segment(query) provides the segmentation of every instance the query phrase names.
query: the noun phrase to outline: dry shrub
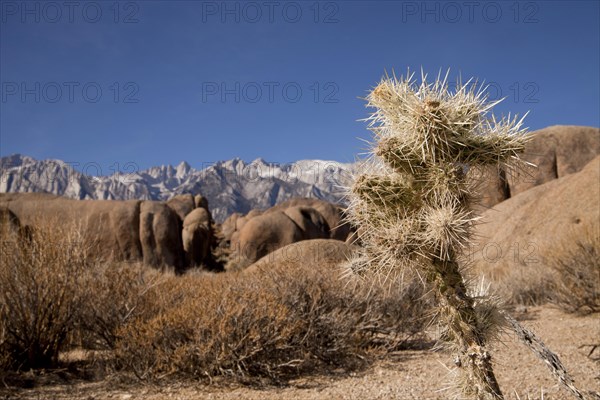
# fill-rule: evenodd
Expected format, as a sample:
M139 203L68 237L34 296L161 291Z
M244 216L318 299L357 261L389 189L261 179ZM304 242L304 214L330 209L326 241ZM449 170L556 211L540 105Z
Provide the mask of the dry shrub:
M549 263L557 278L554 280L551 301L567 312L587 313L600 311L600 235L597 226L586 226L579 235L574 232L565 240L552 249L548 257Z
M503 274L501 278L495 277L495 289L506 303L510 305L515 305L534 306L546 304L550 299L554 284L557 278L553 271L549 270L547 264L536 264L524 266L517 265L509 269Z
M81 229L75 226L68 226L49 219L36 224L36 229L6 231L0 246L0 349L0 359L3 368L19 369L52 367L57 364L59 350L63 347L69 333L74 330L78 321L80 305L86 295L82 289L85 271L90 265L90 255L93 250Z
M150 308L157 303L148 296L156 295L150 290L171 275L148 267L140 263L98 263L85 272L85 289L88 296L81 304L79 323L79 329L76 333L81 346L87 349L104 350L110 350L114 348L118 337L117 332L126 323L130 320L146 314L153 314L157 311Z
M551 248L546 248L541 255L541 262L524 265L513 265L499 269L486 276L493 282L494 288L508 304L515 305L535 306L550 303L557 304L563 311L584 313L600 311L600 238L597 225L591 225L579 230L573 230Z
M3 321L0 321L0 371L7 369L11 364L11 355L8 348L6 348L5 343L7 343L9 339L9 334L7 326ZM0 305L0 315L6 315L6 305L2 302ZM2 378L3 374L4 373L0 372L0 378Z
M133 371L141 379L156 379L171 375L199 378L223 375L239 378L262 377L276 381L305 372L317 372L327 366L354 368L365 363L372 347L384 348L396 346L422 329L425 300L421 300L422 286L416 286L394 293L357 282L347 283L331 267L291 269L283 264L266 270L240 274L194 275L174 277L153 288L159 294L154 299L162 304L157 314L150 318L140 317L124 326L117 341L116 356L122 367Z
M157 303L146 299L150 288L168 275L139 264L107 263L98 261L98 243L84 226L47 218L25 228L9 229L3 224L3 239L0 245L0 366L9 369L49 368L58 366L58 353L71 347L82 347L88 349L113 349L117 337L117 330L130 319L145 313L157 313L146 306Z
M2 236L0 267L0 368L7 369L51 368L59 365L59 353L75 348L108 350L109 364L118 370L131 371L142 379L157 379L166 375L199 378L223 375L244 378L264 377L276 381L297 374L318 372L329 367L355 368L365 364L377 350L398 349L405 345L422 330L429 304L421 284L402 286L390 281L386 287L341 277L339 271L329 264L298 267L283 263L249 273L214 274L192 272L180 277L169 271L159 271L137 264L99 262L94 239L84 236L82 227L60 224L47 220L36 222L35 227L27 230L13 230Z

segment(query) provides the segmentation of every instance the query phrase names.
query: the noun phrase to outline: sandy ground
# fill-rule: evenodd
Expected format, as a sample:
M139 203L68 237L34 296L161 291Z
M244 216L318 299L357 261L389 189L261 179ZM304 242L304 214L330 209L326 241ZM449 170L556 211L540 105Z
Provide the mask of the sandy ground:
M207 385L190 383L160 386L116 383L111 379L99 382L83 382L72 384L50 384L29 389L9 390L0 389L0 399L66 399L85 400L108 399L132 400L137 399L174 399L273 400L278 399L301 400L334 399L357 399L446 400L453 397L447 389L451 378L449 367L451 363L447 354L424 351L404 351L393 354L364 371L352 373L305 377L293 381L286 387L254 388L242 386ZM522 323L536 332L554 352L558 354L574 379L577 386L582 390L600 392L600 347L588 358L591 347L581 345L600 344L600 315L596 314L582 317L570 315L549 307L535 307L518 316ZM507 399L538 399L549 400L574 398L567 392L558 386L546 366L534 357L530 350L518 343L513 335L506 335L494 351L496 374Z

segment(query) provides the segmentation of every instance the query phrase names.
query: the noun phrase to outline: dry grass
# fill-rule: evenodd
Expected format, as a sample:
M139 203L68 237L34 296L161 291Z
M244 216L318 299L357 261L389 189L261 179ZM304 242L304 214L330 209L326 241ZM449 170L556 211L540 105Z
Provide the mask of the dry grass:
M95 350L109 350L114 349L118 336L118 330L126 323L144 314L154 312L148 307L153 303L147 299L152 293L152 289L174 273L163 272L147 267L140 263L99 263L85 272L85 289L91 296L81 303L79 316L78 329L73 335L72 344L83 348Z
M509 304L515 305L534 306L550 303L554 304L566 312L587 313L600 311L600 236L597 224L588 226L580 230L573 230L560 241L543 251L540 255L540 262L524 265L511 265L511 268L502 268L490 276L495 288Z
M149 318L139 318L123 327L116 349L116 357L122 368L133 371L139 378L155 380L170 376L184 376L198 379L219 376L230 376L243 381L248 378L266 378L273 383L303 373L313 373L334 367L353 369L367 364L374 348L381 350L399 348L423 328L426 303L422 298L421 285L393 293L358 282L348 284L340 279L338 272L331 270L331 266L309 267L291 270L284 265L279 265L268 271L257 271L251 274L193 275L173 278L154 288L159 295L154 299L161 304L160 310Z
M80 305L84 300L86 294L82 289L85 272L91 263L89 255L92 250L79 227L61 225L58 221L49 221L40 225L35 229L6 232L0 245L0 337L0 360L3 368L21 369L54 367L57 363L59 352L66 342L67 337L75 328L79 319Z
M564 310L568 312L587 313L600 311L600 234L597 226L593 227L585 227L581 235L572 233L568 240L560 243L554 247L548 256L552 270L557 279L553 282L553 288L550 301L556 304Z
M376 286L357 280L341 279L339 270L330 265L308 265L292 268L284 263L269 270L250 273L189 273L181 276L136 264L102 263L95 260L94 241L86 237L78 227L40 222L26 233L15 231L4 237L0 267L0 361L3 370L24 371L31 369L64 367L67 354L74 349L95 350L86 354L102 354L102 367L126 374L131 372L142 379L157 381L165 377L202 379L229 375L239 380L262 378L275 382L303 373L316 373L334 368L352 369L367 365L374 355L408 346L422 332L429 303L420 284L405 286ZM77 361L85 369L98 360L92 357Z
M553 287L558 279L558 276L544 264L536 264L527 266L515 265L514 268L508 269L500 276L493 276L492 279L494 286L508 305L517 306L536 306L545 304L549 302L552 296Z

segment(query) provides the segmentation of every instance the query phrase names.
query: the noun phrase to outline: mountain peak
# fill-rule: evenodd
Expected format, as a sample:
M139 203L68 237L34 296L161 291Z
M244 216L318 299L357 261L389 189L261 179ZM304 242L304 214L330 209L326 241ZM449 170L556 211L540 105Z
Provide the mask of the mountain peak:
M243 166L245 165L244 161L240 158L239 157L235 157L235 158L228 160L224 161L220 161L214 164L218 166L228 169L235 170L240 164Z
M187 174L191 170L191 166L185 161L182 161L181 163L177 165L176 169L177 175L177 177L182 177Z
M259 157L252 161L250 164L256 164L269 165L269 163L265 161L262 157Z
M196 170L186 162L179 163L176 167L165 165L150 168L131 175L108 176L88 177L71 170L69 165L59 160L37 161L24 155L12 155L0 158L0 192L46 192L76 198L127 200L131 199L164 201L176 195L187 193L201 194L209 200L212 215L216 222L223 222L225 218L234 212L246 213L252 209L266 209L281 201L295 197L316 197L333 202L339 202L343 199L338 187L347 183L343 168L338 171L319 167L319 163L335 163L324 161L302 161L282 165L267 162L261 157L248 164L239 158L218 162L204 170Z
M0 158L0 168L4 169L8 168L17 167L36 162L36 160L28 156L17 153L11 155Z

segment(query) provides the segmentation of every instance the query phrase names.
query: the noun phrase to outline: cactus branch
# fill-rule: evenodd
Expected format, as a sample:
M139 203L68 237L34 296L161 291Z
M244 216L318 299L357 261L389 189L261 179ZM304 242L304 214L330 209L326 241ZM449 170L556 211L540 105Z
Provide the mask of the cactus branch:
M453 261L434 259L433 263L435 274L435 286L441 296L441 307L444 311L444 316L449 337L453 340L456 353L455 358L455 365L460 368L469 370L464 374L463 391L477 399L494 400L504 398L492 369L491 356L486 347L486 334L479 326L480 320L475 308L473 299L469 296L457 263Z
M477 91L468 83L459 85L455 91L448 90L447 77L427 83L425 75L418 85L410 74L406 79L385 77L367 97L368 106L375 110L366 121L375 136L370 157L349 190L350 205L348 215L349 221L359 228L363 251L350 265L356 272L367 273L372 270L384 272L384 276L410 269L427 278L436 293L440 308L440 321L445 328L446 343L455 353L455 364L462 376L459 386L463 395L482 400L496 400L504 398L493 372L491 357L487 344L506 323L492 301L470 297L458 260L463 250L470 247L471 229L477 219L471 210L476 194L470 174L487 165L507 165L518 159L517 154L523 150L527 138L521 120L509 117L498 120L488 113L497 102L488 103L482 91Z

